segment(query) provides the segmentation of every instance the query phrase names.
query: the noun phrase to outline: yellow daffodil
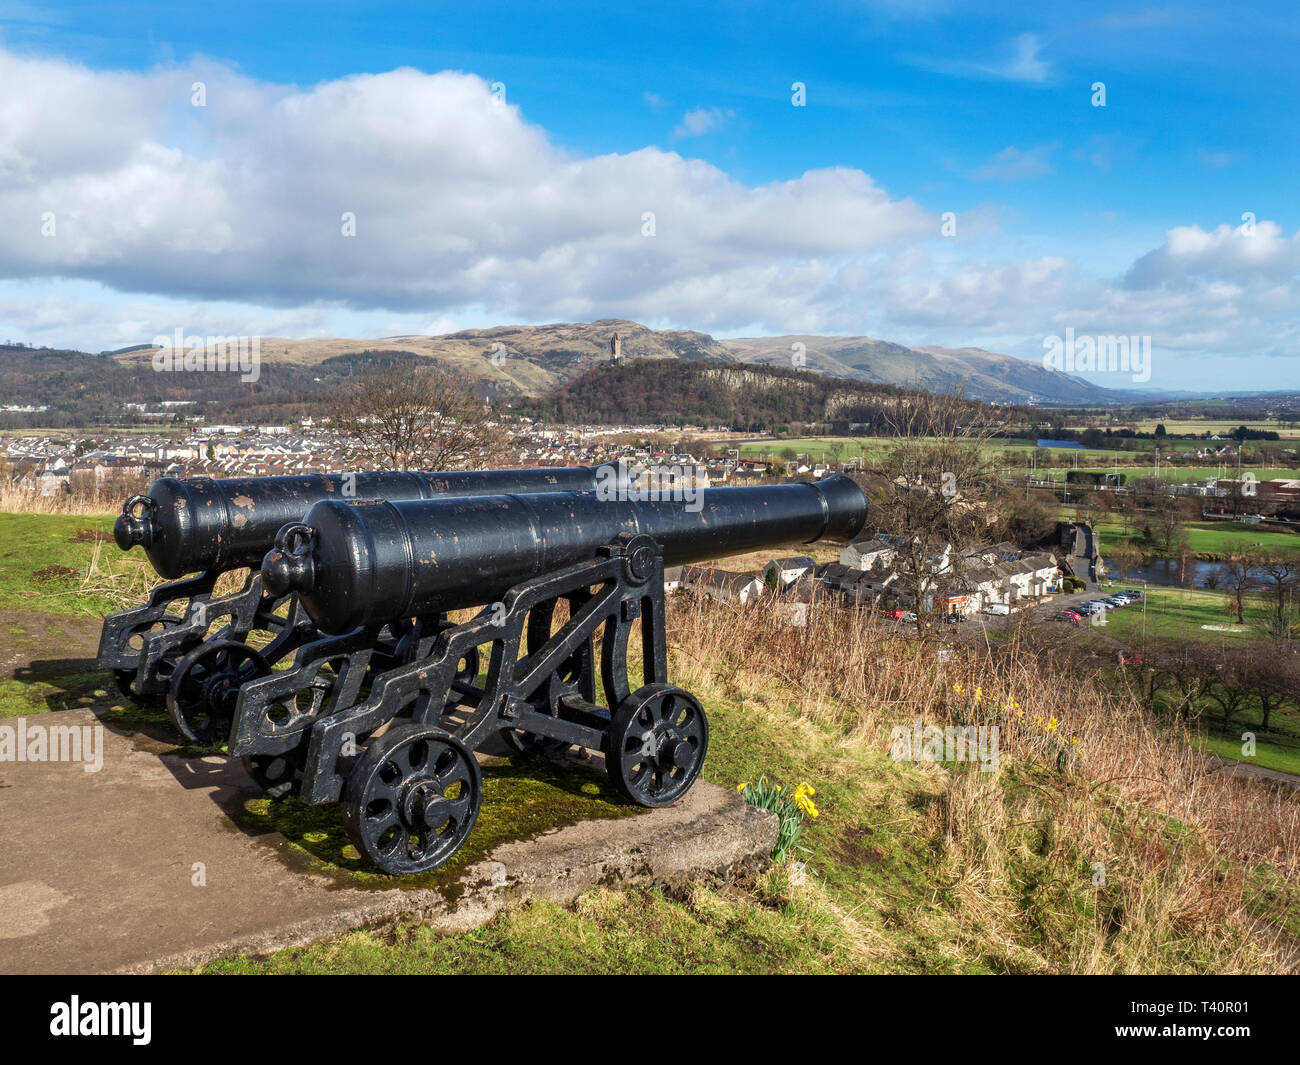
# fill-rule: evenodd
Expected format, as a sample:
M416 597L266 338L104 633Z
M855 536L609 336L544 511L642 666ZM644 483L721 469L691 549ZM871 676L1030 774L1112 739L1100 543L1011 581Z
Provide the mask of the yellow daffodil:
M749 786L748 782L744 782L737 785L736 790L742 792Z
M1046 727L1046 730L1056 732L1058 720L1054 715L1050 720Z

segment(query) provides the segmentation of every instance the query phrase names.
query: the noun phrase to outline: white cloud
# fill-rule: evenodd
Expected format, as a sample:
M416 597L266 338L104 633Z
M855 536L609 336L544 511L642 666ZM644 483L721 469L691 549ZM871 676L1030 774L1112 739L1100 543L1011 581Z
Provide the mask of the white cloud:
M29 87L0 107L0 215L12 222L0 253L0 278L68 277L101 282L120 291L287 306L318 302L437 315L475 304L508 318L546 318L604 306L646 316L697 313L693 282L742 274L750 263L854 254L927 234L932 220L912 201L892 199L863 171L834 167L751 188L704 162L654 148L583 158L559 149L515 107L497 102L482 78L460 73L425 74L409 69L343 78L303 90L251 81L219 65L206 64L138 76L94 73L69 64L0 53L0 83ZM207 108L190 107L191 84L200 79L207 85ZM344 212L355 215L356 237L342 236ZM42 236L43 213L52 211L56 235ZM654 237L642 236L646 211L655 214Z
M1038 36L1029 32L1018 36L1010 43L1009 55L1000 61L982 66L982 70L991 76L1007 80L1037 83L1046 81L1050 74L1050 66L1038 56L1042 47Z
M910 60L921 68L946 75L983 80L1010 81L1036 85L1046 84L1054 74L1050 63L1041 57L1042 43L1035 33L1023 33L1010 40L997 55L973 58L968 56L915 56Z
M207 60L141 75L95 72L64 62L0 52L0 82L25 88L0 100L0 337L101 350L143 341L181 325L194 333L311 336L441 332L484 324L620 317L704 330L867 334L913 343L978 344L1039 358L1042 336L1073 324L1078 332L1152 334L1157 351L1217 359L1300 352L1300 238L1263 219L1254 227L1177 227L1114 281L1084 276L1072 258L993 249L1024 247L997 235L995 207L964 213L956 240L941 239L939 212L891 195L861 170L835 166L750 188L709 163L655 148L593 157L565 151L473 74L404 70L343 78L307 88L260 83ZM1056 145L1004 150L976 171L981 178L1024 179L1049 169ZM195 80L207 83L207 108L189 106ZM357 237L341 236L342 213L355 212ZM58 235L42 237L42 213L53 212ZM1225 368L1225 388L1249 380ZM643 236L646 212L654 214L654 236Z
M1014 146L1008 146L971 171L972 180L992 180L1009 181L1030 180L1052 172L1051 157L1058 145L1048 144L1022 151Z
M734 115L733 111L719 107L705 108L700 107L689 110L684 114L682 120L674 131L674 138L685 138L698 136L715 131Z

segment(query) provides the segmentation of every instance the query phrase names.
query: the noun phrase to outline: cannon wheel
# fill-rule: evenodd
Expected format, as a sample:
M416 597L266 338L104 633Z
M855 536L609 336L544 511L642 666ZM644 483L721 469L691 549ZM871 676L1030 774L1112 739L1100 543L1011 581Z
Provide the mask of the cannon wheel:
M244 769L258 786L273 800L280 800L294 793L301 781L305 762L305 755L297 749L279 754L243 756L242 761Z
M237 640L218 640L199 645L178 662L167 693L167 707L173 723L188 740L205 745L220 742L229 731L239 688L252 679L270 674L269 667L262 653Z
M614 712L606 740L605 754L607 770L616 788L631 801L646 807L659 807L671 805L685 795L698 775L707 753L709 734L707 719L700 702L688 692L664 683L647 684L629 695Z
M465 746L440 728L414 723L396 725L370 744L347 779L345 821L349 837L360 852L382 871L395 875L425 872L447 861L465 842L477 819L482 797L481 775L476 758Z

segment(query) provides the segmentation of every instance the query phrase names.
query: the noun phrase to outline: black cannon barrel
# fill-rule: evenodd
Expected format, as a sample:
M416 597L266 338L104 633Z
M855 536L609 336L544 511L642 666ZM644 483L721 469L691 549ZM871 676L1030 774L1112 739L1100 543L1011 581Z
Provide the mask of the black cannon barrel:
M637 500L634 493L574 493L510 494L422 501L349 504L331 500L315 504L300 522L284 527L262 565L265 587L275 595L296 591L313 622L325 633L343 633L362 626L494 602L520 582L593 557L598 549L623 533L647 534L663 546L666 565L694 562L794 542L853 538L866 522L867 498L850 477L839 475L814 483L700 490L693 501Z
M557 491L588 491L625 484L627 475L620 463L609 463L594 467L537 468L455 472L369 472L227 479L200 478L188 480L166 477L154 481L146 495L128 498L114 528L115 541L123 551L140 544L159 575L170 580L192 572L258 566L284 524L299 521L312 505L326 499L359 499L421 500L441 497Z

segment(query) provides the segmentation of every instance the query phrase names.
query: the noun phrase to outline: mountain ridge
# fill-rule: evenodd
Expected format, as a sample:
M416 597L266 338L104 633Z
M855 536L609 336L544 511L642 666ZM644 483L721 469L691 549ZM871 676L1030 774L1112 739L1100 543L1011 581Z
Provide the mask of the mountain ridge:
M1039 363L976 347L911 346L864 336L827 336L810 334L720 339L702 331L652 328L631 320L606 318L590 322L492 326L437 335L413 335L378 338L262 338L262 359L271 366L280 361L309 366L337 357L363 353L406 354L431 358L485 384L500 395L534 395L552 392L600 364L612 361L611 340L618 334L622 360L669 358L693 362L732 363L793 367L861 383L919 387L940 392L962 392L972 399L1001 402L1093 405L1132 401L1139 392L1105 388L1083 378L1047 368ZM149 349L106 353L105 357L128 363L150 359Z

